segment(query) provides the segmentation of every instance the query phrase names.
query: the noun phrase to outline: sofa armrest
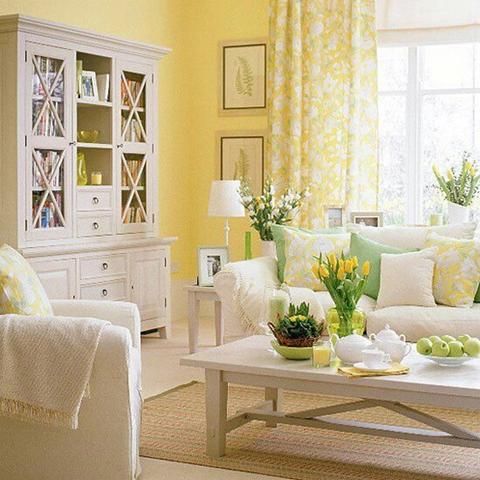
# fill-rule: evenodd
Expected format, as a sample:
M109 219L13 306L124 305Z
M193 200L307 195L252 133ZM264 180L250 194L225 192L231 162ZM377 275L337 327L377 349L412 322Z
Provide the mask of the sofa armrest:
M229 272L236 276L242 276L243 280L251 281L255 283L258 282L270 286L279 286L280 282L278 278L277 261L274 257L260 257L249 260L228 263L221 272Z
M86 317L92 317L108 321L115 325L125 327L130 331L133 348L140 348L140 326L141 320L138 308L135 304L128 302L98 301L87 300L51 300L52 308L55 316Z

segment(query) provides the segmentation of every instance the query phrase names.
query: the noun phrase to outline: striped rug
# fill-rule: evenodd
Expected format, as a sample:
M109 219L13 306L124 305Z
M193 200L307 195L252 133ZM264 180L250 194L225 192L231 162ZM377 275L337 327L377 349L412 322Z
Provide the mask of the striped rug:
M205 453L205 384L195 382L146 400L143 413L143 423L140 454L146 457L301 480L434 480L457 479L480 480L480 450L434 445L408 441L284 425L273 428L266 427L260 422L252 422L228 434L226 455L219 459L209 458ZM283 411L294 411L342 403L347 399L289 392L285 392ZM380 408L340 414L336 417L416 427L416 423ZM231 386L229 390L229 414L263 401L263 392L255 388ZM480 431L480 415L456 410L423 408L424 411L475 431Z

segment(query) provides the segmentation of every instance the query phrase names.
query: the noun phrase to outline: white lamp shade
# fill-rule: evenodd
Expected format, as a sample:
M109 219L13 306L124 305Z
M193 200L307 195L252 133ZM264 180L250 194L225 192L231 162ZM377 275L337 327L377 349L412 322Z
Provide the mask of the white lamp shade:
M241 202L240 194L239 193L240 181L236 180L221 180L219 181L213 181L211 187L209 200L208 213L209 216L220 217L241 217L245 216L244 208Z

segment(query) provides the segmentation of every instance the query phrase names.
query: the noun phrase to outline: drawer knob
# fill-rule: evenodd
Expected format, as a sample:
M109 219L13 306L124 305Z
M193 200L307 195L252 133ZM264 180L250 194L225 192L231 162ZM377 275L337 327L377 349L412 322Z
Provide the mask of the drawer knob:
M92 203L95 205L97 205L99 202L99 198L96 196L95 195L92 199Z
M100 225L96 222L92 222L94 223L92 225L95 230L98 230L99 226Z
M109 266L108 263L105 262L102 264L103 270L107 270Z
M102 294L105 298L108 294L108 290L107 289L104 289L102 290Z

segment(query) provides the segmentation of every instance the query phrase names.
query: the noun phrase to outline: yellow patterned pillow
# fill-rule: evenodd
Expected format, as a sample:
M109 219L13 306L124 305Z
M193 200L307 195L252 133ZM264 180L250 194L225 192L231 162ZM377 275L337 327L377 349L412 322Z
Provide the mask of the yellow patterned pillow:
M350 233L332 234L314 234L297 230L285 229L284 233L286 264L285 262L284 281L289 286L310 288L314 290L325 290L322 284L313 274L311 269L314 263L314 256L319 256L320 252L324 254L331 252L339 254L348 250L350 243Z
M38 277L26 260L15 250L7 245L3 245L0 249L0 314L38 315L43 316L48 316L53 315L51 305Z
M480 243L473 240L467 240L455 239L438 235L434 233L431 233L427 236L426 247L437 247L437 252L435 258L435 266L433 284L433 289L434 297L437 303L457 307L471 307L480 282Z

